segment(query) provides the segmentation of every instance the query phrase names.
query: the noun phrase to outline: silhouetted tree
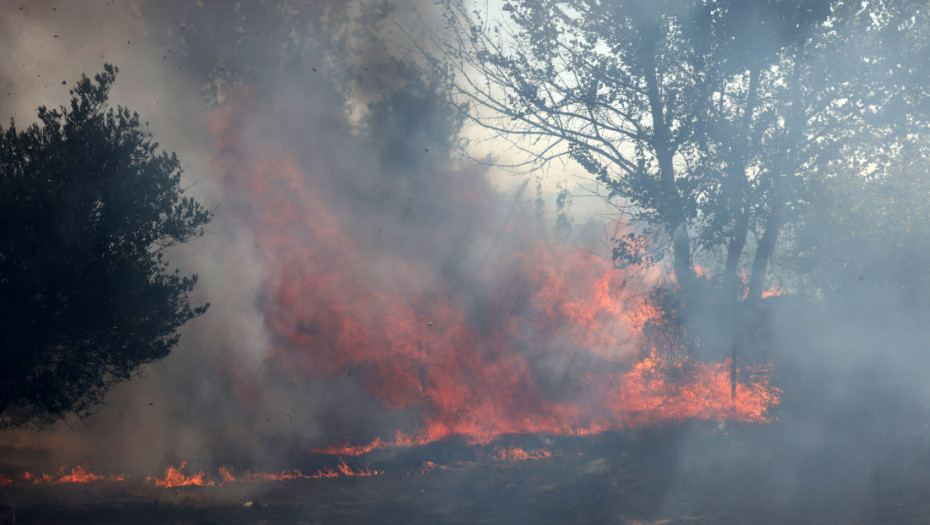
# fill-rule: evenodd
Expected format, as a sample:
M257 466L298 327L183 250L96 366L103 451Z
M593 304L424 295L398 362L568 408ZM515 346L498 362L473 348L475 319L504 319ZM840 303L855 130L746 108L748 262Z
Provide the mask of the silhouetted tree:
M178 327L206 311L209 304L191 308L188 297L198 278L171 271L164 250L202 235L212 213L183 192L179 158L160 150L137 116L124 107L108 108L108 94L118 70L109 64L92 80L84 76L72 91L70 107L38 108L39 123L19 132L13 124L0 132L0 412L0 427L49 424L71 413L86 416L102 401L110 386L130 378L141 365L166 357L179 340Z

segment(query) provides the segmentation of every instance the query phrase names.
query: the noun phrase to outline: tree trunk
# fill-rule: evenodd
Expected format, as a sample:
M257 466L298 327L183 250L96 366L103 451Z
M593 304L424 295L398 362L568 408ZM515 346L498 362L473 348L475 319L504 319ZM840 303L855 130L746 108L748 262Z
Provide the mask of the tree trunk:
M751 68L750 79L740 130L740 136L745 146L743 150L730 154L731 160L728 181L730 196L728 205L739 210L734 221L733 233L727 248L727 256L723 280L725 300L727 307L725 312L730 324L730 365L731 399L735 399L738 379L740 349L744 342L744 330L739 302L741 284L738 274L740 259L746 244L751 214L746 195L748 176L746 172L749 161L750 150L753 144L752 129L752 119L755 106L760 74L759 68Z
M782 215L782 211L778 205L771 212L767 219L764 233L759 242L753 262L749 285L749 290L747 296L747 301L751 304L756 305L761 300L761 296L763 291L768 264L774 252L779 231L783 224Z
M695 279L691 259L690 239L682 205L682 200L675 183L674 159L675 149L666 119L664 104L659 89L658 76L655 65L655 57L658 34L658 29L654 28L651 33L645 37L641 55L646 83L653 127L652 145L659 167L660 187L662 196L660 213L664 216L668 233L671 238L673 254L673 268L676 280L686 299L692 293Z
M746 244L750 215L750 211L746 198L747 182L748 176L746 172L749 161L750 150L753 146L752 127L752 119L756 103L756 95L760 79L760 71L758 67L754 67L749 71L750 77L745 106L740 127L740 138L744 146L741 151L737 150L730 155L731 160L728 174L729 198L728 206L738 209L734 222L733 233L727 248L727 257L724 272L724 291L728 301L736 302L739 295L739 281L738 277L739 261Z
M738 376L738 365L744 330L739 306L740 282L738 275L739 259L744 249L748 232L749 216L749 209L743 209L739 215L734 226L734 235L728 247L727 259L724 274L724 299L726 306L725 314L729 319L730 353L730 365L731 399L735 399Z

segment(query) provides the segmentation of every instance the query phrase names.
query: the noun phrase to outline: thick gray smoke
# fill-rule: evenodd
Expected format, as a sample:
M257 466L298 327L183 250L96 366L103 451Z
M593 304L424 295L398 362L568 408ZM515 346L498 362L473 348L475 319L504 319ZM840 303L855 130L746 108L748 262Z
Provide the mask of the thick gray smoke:
M458 298L473 327L496 322L471 301L497 293L486 273L491 262L548 235L551 225L533 213L531 186L515 196L496 192L481 169L452 155L460 118L436 93L429 77L402 60L407 44L395 25L435 22L431 1L403 2L388 17L382 2L317 1L299 9L289 2L81 2L8 0L0 5L0 118L30 124L37 106L66 103L68 87L83 73L94 75L107 61L121 68L111 99L140 113L163 148L181 156L190 193L217 211L208 235L193 245L180 247L171 259L184 272L201 276L193 300L213 304L208 313L186 325L177 351L133 380L115 388L98 414L83 421L70 420L43 431L21 430L0 432L0 467L16 470L87 464L100 471L149 475L185 461L207 470L228 462L242 468L290 468L310 450L349 438L361 443L392 429L416 430L422 421L414 410L390 411L357 379L367 371L317 377L285 358L288 343L275 339L266 317L283 299L276 285L296 277L271 264L282 261L279 236L305 241L307 249L338 255L346 247L335 239L349 238L359 281L430 297L439 289L468 290ZM804 276L810 263L820 265L833 289L799 289L769 302L761 329L772 342L764 354L744 359L776 362L785 397L776 422L750 427L703 425L681 431L657 513L671 517L707 513L722 505L744 510L767 493L766 509L794 509L767 521L786 522L802 508L830 508L831 502L856 501L838 520L916 501L928 484L930 402L926 270L930 265L925 184L876 192L892 206L907 191L925 192L906 201L917 216L912 233L859 240L857 230L872 216L865 212L856 222L813 214L806 230L783 242L831 239L807 259L777 261ZM281 185L281 202L306 213L306 225L288 219L286 206L276 209L254 201L264 178ZM862 273L827 264L833 254L855 262ZM590 227L575 230L589 244L601 237ZM552 364L554 383L574 362ZM555 208L553 196L539 192L543 209ZM307 187L288 187L290 169ZM315 326L300 326L303 336L315 337ZM706 319L694 332L718 329ZM789 286L804 287L807 281L786 279ZM338 235L320 235L335 223Z
M194 301L212 303L208 314L185 325L180 345L170 357L143 370L142 377L114 388L100 412L84 421L72 420L41 431L5 431L3 460L9 469L46 468L82 463L103 471L151 474L182 461L213 471L220 463L267 469L291 467L311 449L343 440L365 440L399 428L413 433L421 422L412 410L389 411L350 374L305 380L273 353L284 342L271 340L265 316L273 310L281 271L281 242L305 243L307 249L323 252L344 248L321 238L322 222L331 221L362 260L356 280L369 290L384 286L423 296L438 287L465 290L460 308L474 310L468 298L493 293L481 268L546 230L522 202L532 195L503 196L490 187L482 170L451 158L458 118L434 91L436 86L403 57L405 40L395 23L431 23L431 2L408 3L389 12L378 2L316 2L295 11L285 2L143 2L113 6L106 2L69 3L48 1L4 6L4 112L21 127L33 121L36 106L66 103L68 87L83 73L92 76L107 61L121 68L111 100L139 112L164 149L179 153L190 193L217 212L205 238L176 250L171 259L183 272L200 274ZM274 205L256 200L258 178L276 179L278 170L294 170L306 193L296 208L306 214L276 229L268 224ZM314 201L320 209L301 208Z

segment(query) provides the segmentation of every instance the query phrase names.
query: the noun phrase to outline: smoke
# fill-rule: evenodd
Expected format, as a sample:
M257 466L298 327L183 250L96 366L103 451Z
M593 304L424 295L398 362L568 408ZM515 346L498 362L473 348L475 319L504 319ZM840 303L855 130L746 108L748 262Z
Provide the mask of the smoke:
M206 237L171 254L171 261L184 272L200 275L193 301L213 305L208 314L184 326L181 342L170 357L143 370L140 378L115 387L97 414L83 421L70 420L38 433L30 430L4 432L3 443L16 453L3 455L8 469L22 469L80 463L104 470L146 475L183 461L207 470L227 462L243 468L290 468L312 448L418 431L424 423L415 391L399 391L395 400L371 386L387 379L391 355L348 363L338 352L339 311L369 333L363 342L384 353L392 346L379 340L401 336L393 324L412 321L442 335L431 344L460 346L448 359L478 359L470 374L496 364L498 349L472 349L462 326L489 332L505 329L484 306L500 295L501 275L515 275L509 286L521 287L520 261L512 257L548 235L525 202L530 195L503 195L492 189L483 170L450 155L459 125L455 112L436 94L434 82L403 57L405 42L396 22L434 23L431 2L405 5L388 13L385 3L315 2L309 6L259 2L140 2L115 6L106 2L68 3L51 1L4 7L6 66L1 73L9 92L4 112L23 126L34 118L35 106L65 104L69 85L83 73L91 76L109 61L121 68L111 99L140 113L163 148L181 156L189 192L217 212ZM559 397L569 366L596 369L598 360L584 364L576 351L563 355L541 352L530 365L547 395ZM486 391L479 400L492 410L493 395ZM478 377L473 388L504 378ZM329 275L315 283L306 271ZM511 392L516 399L523 395L515 383Z
M253 145L275 141L282 150L301 157L294 162L313 166L312 180L332 196L344 189L347 196L325 206L342 207L346 218L358 213L354 235L362 233L362 224L380 224L382 243L400 249L392 240L415 238L397 233L402 212L416 203L442 201L416 187L426 168L401 154L401 148L432 148L437 158L452 131L428 129L429 123L396 124L408 128L361 132L350 122L349 79L377 94L404 88L387 55L365 57L375 44L349 51L338 33L353 34L350 18L367 14L371 7L345 2L317 2L294 16L291 5L219 4L132 2L44 2L4 3L0 44L4 52L2 117L15 118L20 128L33 122L36 106L66 104L68 87L83 73L92 76L110 61L122 69L110 99L138 111L164 149L180 153L190 194L217 210L209 235L195 245L178 248L171 260L185 272L200 274L195 300L214 304L209 314L186 325L181 343L172 356L144 371L142 377L115 388L98 414L85 421L70 421L42 432L18 431L4 433L3 442L14 451L34 451L3 456L14 468L35 468L37 456L50 465L86 462L108 469L148 474L185 459L204 466L238 457L246 466L287 467L285 459L308 449L330 428L345 436L357 433L353 425L385 425L384 415L364 413L375 402L353 379L337 378L297 383L288 372L269 363L271 343L260 307L269 269L255 232L249 229L249 188L228 188L216 161L210 121L223 106L242 122L259 121L249 129L265 136L244 137L240 148L247 156ZM389 203L378 191L391 188L390 180L373 180L377 173L392 175L414 173ZM239 109L222 103L221 96L250 92ZM355 70L363 71L382 58L389 68L355 79ZM408 145L401 139L410 129L419 134ZM423 225L437 210L419 211ZM366 242L379 242L374 232L365 230ZM344 406L358 407L359 414L346 415Z
M50 0L0 6L0 117L30 123L37 106L65 103L69 84L111 62L121 68L112 99L139 112L163 147L183 158L190 193L217 210L209 236L171 255L182 271L201 276L194 300L213 304L208 314L187 324L175 353L114 389L97 415L37 432L26 430L0 433L0 462L12 470L82 463L103 471L148 475L184 461L206 470L228 462L239 468L288 469L314 449L346 441L360 444L401 431L412 437L432 420L437 437L474 421L454 414L469 394L479 416L509 416L564 402L605 412L604 391L621 392L617 383L575 388L572 378L625 371L631 354L628 327L611 325L607 309L590 319L571 307L606 289L625 300L642 292L612 281L591 293L605 259L567 247L537 248L551 240L546 221L537 221L529 185L508 196L497 191L484 170L451 154L459 127L458 116L435 92L432 80L403 59L406 43L391 20L436 22L430 2L406 3L386 16L384 3L320 1L305 5L271 2L56 2ZM845 292L824 289L771 300L762 323L772 342L766 353L745 360L776 360L786 397L777 422L749 429L733 423L685 429L679 436L658 513L672 517L713 511L716 502L743 509L770 495L763 508L828 508L840 498L858 502L840 518L884 508L892 492L905 500L927 484L928 369L926 304L915 303L914 283L924 283L929 239L922 229L892 239L881 229L869 243L854 235L875 219L867 213L852 223L821 216L795 238L834 241L818 258L846 257L869 271L850 277L846 265L825 265ZM446 401L422 395L428 378L464 386ZM491 369L533 378L535 391L527 395L503 376L483 377L477 371ZM349 359L339 350L354 345L388 353L388 359L362 354ZM889 209L905 193L920 194L912 188L892 188ZM476 388L502 382L505 399ZM598 249L590 229L576 228L589 246ZM434 363L421 356L460 347ZM564 203L541 193L545 209ZM533 317L549 308L553 325ZM392 390L377 388L391 378L400 381ZM517 350L494 347L494 337ZM538 428L522 421L517 431ZM655 273L639 281L658 282Z

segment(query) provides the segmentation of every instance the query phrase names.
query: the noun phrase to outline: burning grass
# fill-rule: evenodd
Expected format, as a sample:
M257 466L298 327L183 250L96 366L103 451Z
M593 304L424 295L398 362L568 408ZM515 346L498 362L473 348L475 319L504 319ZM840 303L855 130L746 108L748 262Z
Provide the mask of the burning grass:
M864 502L849 497L857 492L855 479L797 480L808 496L793 495L794 505L784 505L770 471L772 459L796 455L793 445L779 446L764 438L778 422L762 432L750 425L732 425L725 434L714 424L702 423L636 435L607 433L595 436L558 438L514 436L501 443L485 446L464 446L452 442L430 444L428 452L447 458L443 463L427 460L411 466L411 460L421 457L422 449L410 449L406 455L394 453L377 467L380 475L330 478L285 473L263 482L247 482L255 477L225 469L232 479L209 486L185 486L168 489L137 481L15 486L4 493L17 499L17 515L23 523L141 523L367 523L684 523L695 524L740 523L923 523L930 512L919 483L888 486L886 499ZM701 452L698 458L682 453L687 447ZM823 463L813 458L814 467Z

